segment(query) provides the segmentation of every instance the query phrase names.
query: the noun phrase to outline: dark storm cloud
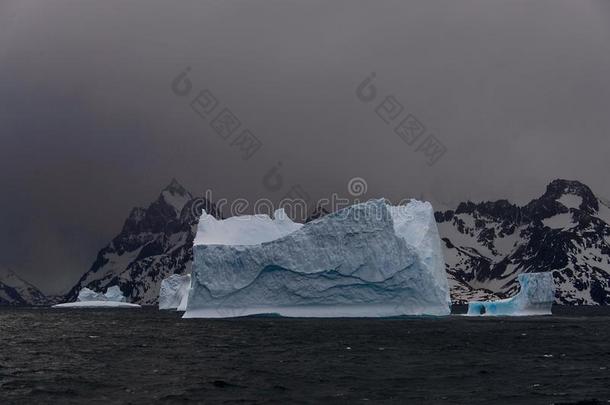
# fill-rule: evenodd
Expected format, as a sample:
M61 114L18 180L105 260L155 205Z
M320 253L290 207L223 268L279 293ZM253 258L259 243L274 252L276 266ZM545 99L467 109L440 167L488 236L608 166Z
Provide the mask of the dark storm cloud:
M282 1L235 2L67 1L5 1L0 4L0 177L3 193L0 209L2 228L0 261L53 292L67 287L87 269L99 248L115 235L132 205L147 205L173 176L197 194L211 188L218 197L279 198L290 184L301 184L314 199L336 192L345 195L348 180L358 175L368 181L368 197L424 196L436 203L501 198L523 201L538 195L549 180L558 177L583 180L599 194L610 196L607 180L610 118L610 10L603 1L448 1L427 2L383 1L286 2ZM190 109L188 102L171 93L170 81L188 65L194 89L209 88L263 143L262 149L247 162ZM427 166L425 156L408 147L355 93L357 85L373 71L380 96L392 95L449 149L433 167ZM286 185L283 191L271 192L262 185L262 176L280 161Z

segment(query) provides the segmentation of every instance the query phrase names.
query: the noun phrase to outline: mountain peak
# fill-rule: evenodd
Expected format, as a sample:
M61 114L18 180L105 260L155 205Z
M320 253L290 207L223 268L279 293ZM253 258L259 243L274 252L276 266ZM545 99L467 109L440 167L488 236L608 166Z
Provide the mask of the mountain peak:
M579 208L590 213L597 212L599 208L597 197L587 185L575 180L556 179L548 184L545 194L540 198L543 200L557 200L568 195L573 195L581 198L582 200Z
M183 196L189 194L187 190L174 178L172 178L171 182L162 190L164 191L168 191L173 194L181 195Z
M548 184L546 192L549 193L573 194L582 195L589 194L593 194L589 187L583 183L577 180L555 179Z
M182 209L186 204L189 201L193 199L193 197L174 177L169 185L164 189L163 189L159 198L159 201L163 201L175 209L176 215L179 215Z

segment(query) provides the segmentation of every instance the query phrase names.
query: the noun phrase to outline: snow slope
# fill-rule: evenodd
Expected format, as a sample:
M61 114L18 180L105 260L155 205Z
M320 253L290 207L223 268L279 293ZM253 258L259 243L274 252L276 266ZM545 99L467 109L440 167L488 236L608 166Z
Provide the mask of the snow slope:
M46 305L49 301L40 290L20 277L11 270L0 266L0 305Z

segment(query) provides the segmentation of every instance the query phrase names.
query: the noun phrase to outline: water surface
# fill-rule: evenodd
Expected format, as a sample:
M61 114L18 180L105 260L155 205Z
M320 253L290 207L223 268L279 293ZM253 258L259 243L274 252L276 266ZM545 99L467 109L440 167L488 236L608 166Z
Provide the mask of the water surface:
M475 318L456 315L439 318L374 319L317 319L245 318L226 320L183 319L176 312L161 312L155 309L46 309L0 308L0 403L189 403L312 403L321 402L344 403L485 404L493 403L528 404L576 403L580 401L610 402L610 308L575 308L554 308L555 315L549 317L493 318Z

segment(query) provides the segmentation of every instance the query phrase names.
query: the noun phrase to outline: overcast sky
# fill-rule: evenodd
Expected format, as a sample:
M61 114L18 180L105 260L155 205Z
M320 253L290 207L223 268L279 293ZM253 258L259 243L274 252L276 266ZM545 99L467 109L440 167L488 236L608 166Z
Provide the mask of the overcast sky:
M351 1L118 1L0 0L0 250L0 262L51 293L69 288L90 266L96 254L119 231L132 206L147 206L174 177L195 194L211 189L215 197L280 198L291 185L298 184L315 200L335 192L345 196L347 182L358 175L368 183L367 197L425 197L438 205L503 198L522 203L543 193L545 185L554 178L578 179L589 185L598 195L610 197L608 178L610 143L610 2L602 1L515 0ZM263 145L249 160L243 160L238 147L211 130L210 121L193 112L188 101L206 88L218 99L217 111L227 107ZM448 151L431 167L425 154L393 133L396 121L385 123L374 110L389 95L404 107L398 120L411 113ZM285 182L281 191L264 187L262 177L279 161ZM366 103L356 96L356 87L373 72L377 99ZM192 89L186 97L172 92L171 81L187 67Z

